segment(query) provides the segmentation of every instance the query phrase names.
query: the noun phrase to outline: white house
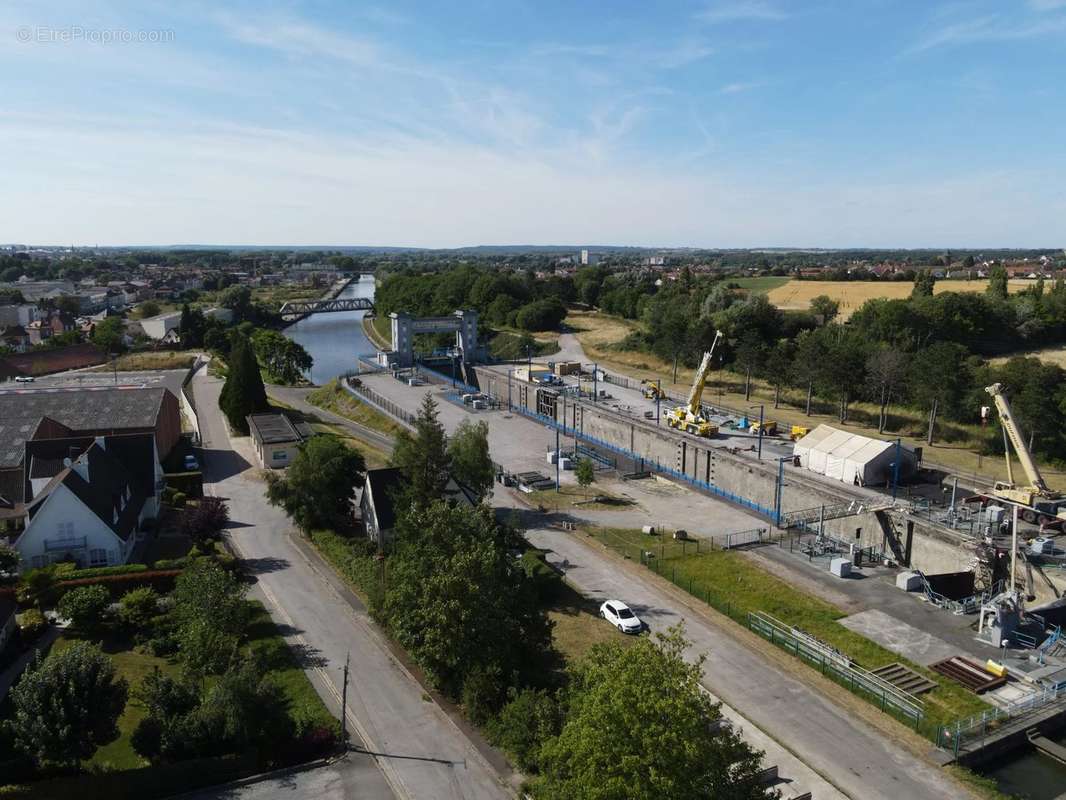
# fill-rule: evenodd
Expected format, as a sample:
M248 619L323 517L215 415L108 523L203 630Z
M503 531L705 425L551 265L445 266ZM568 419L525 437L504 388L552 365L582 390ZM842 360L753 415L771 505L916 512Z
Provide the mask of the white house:
M400 470L395 467L367 470L359 503L361 515L367 538L383 546L390 544L397 517L396 500L405 487L406 481ZM462 506L473 507L479 503L477 496L469 489L450 476L440 498Z
M181 312L170 312L140 320L140 324L145 333L149 338L159 341L163 340L170 332L179 329L181 317Z
M63 445L76 440L43 440L27 443L25 470L26 491L25 526L13 543L20 554L24 568L36 568L60 561L73 561L84 567L121 564L127 561L146 520L157 517L164 479L155 449L154 437L149 434L132 434L121 436L98 437L78 455L76 447L69 449L69 455L61 456Z

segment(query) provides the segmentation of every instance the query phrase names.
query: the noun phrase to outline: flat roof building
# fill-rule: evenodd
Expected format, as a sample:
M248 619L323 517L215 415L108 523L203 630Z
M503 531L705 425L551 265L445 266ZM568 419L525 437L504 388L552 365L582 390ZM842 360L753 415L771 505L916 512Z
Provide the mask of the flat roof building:
M309 437L311 432L302 424L294 424L284 413L260 413L247 416L249 431L254 443L257 458L261 467L274 469L287 467L296 456L301 443Z

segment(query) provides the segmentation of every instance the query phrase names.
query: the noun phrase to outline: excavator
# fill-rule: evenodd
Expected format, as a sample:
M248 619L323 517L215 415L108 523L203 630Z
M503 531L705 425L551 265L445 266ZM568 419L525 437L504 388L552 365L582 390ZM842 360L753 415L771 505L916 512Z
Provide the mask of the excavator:
M646 379L641 381L642 389L642 394L646 399L655 400L663 400L667 399L667 393L663 390L659 381L651 381Z
M1000 383L996 383L984 389L993 399L1005 434L1010 446L1004 446L1007 470L1007 481L996 481L991 493L993 497L1019 506L1019 514L1026 522L1045 524L1052 522L1066 521L1066 496L1050 489L1041 474L1037 465L1014 420L1009 402ZM1029 481L1028 485L1019 485L1014 482L1011 455L1011 445Z
M715 435L719 428L704 415L701 405L702 396L714 352L722 336L721 330L717 332L709 350L704 353L700 366L697 371L686 405L673 408L666 413L667 426L698 436L707 437Z

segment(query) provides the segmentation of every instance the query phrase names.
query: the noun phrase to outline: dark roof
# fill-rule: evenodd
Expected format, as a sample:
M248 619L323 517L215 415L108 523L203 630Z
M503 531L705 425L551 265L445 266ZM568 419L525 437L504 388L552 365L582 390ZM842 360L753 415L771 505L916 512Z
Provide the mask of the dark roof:
M27 506L27 512L32 519L60 484L65 486L120 538L125 539L135 530L138 518L146 497L135 484L132 476L119 461L98 444L94 443L78 459L74 466L65 468L53 478L45 488ZM83 477L76 467L87 467L88 481ZM123 508L122 501L128 489L131 495Z
M367 471L364 492L369 491L373 498L378 530L389 530L395 525L396 515L393 496L403 489L405 481L399 468L381 468Z
M14 374L41 375L100 364L107 360L107 355L91 343L81 343L65 347L39 350L5 356L0 365L0 369L5 368Z
M42 417L47 416L74 432L85 432L106 429L154 429L165 395L169 390L164 387L93 387L22 389L0 390L0 468L17 466L22 460L24 442L33 438L33 434Z
M262 443L273 444L302 441L303 437L286 415L279 413L261 413L247 416L250 432L254 439Z
M22 496L15 500L23 503L32 497L31 479L52 478L64 470L64 459L76 460L93 445L96 438L88 436L54 439L44 439L25 442L24 468L26 475ZM153 433L135 433L103 436L98 438L107 453L111 454L125 469L129 476L133 487L146 497L153 496L156 466Z

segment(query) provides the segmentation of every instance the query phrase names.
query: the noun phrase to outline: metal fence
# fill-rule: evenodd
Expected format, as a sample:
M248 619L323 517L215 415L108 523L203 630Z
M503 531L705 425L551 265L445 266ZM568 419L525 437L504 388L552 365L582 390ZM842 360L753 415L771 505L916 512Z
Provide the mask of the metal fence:
M1047 687L1040 692L1018 701L1000 706L992 707L983 712L938 728L936 739L937 746L953 753L956 759L961 752L980 744L982 740L1009 725L1011 721L1036 711L1058 705L1066 705L1066 683Z
M353 385L347 378L342 384L348 391L356 395L362 400L384 412L408 424L413 424L416 418L397 404L363 384Z
M893 715L917 729L924 715L924 705L919 699L866 670L849 662L846 656L798 632L767 614L753 611L748 617L748 627L771 642L817 668L827 677L872 701L884 711Z
M650 460L627 449L610 443L559 422L550 417L533 412L519 405L514 405L511 410L559 431L564 435L589 442L600 448L616 453L644 466L645 470L665 475L685 482L697 488L762 515L772 520L776 514L774 510L749 499L702 480L693 477L664 464L655 459Z

